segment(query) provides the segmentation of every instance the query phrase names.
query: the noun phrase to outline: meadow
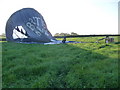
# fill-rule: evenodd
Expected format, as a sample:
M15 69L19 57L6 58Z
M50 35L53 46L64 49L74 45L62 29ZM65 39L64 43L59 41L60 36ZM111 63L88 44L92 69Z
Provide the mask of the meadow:
M84 37L82 38L67 38L68 41L80 41L87 42L89 43L78 43L60 44L52 45L32 44L13 43L11 42L1 42L2 44L2 87L5 88L117 88L118 86L118 52L120 52L118 48L120 45L118 42L118 37L114 37L116 42L110 43L106 46L107 45L103 42L105 41L100 41L100 43L90 43L90 42L94 42L103 37Z

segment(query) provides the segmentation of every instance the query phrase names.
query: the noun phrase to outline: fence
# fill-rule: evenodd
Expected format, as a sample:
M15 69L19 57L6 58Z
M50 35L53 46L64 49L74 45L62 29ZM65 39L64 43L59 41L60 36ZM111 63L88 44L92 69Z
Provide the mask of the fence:
M110 37L108 36L120 36L120 34L116 34L114 35L80 35L72 36L74 35L66 36L53 36L56 38L65 38L63 37L69 38L82 37L97 37L106 36ZM0 41L6 41L6 39L4 38L0 38Z
M95 37L108 36L120 36L120 34L116 34L114 35L80 35L72 36L74 35L66 36L53 36L56 38L64 38L64 37L68 38L81 37Z

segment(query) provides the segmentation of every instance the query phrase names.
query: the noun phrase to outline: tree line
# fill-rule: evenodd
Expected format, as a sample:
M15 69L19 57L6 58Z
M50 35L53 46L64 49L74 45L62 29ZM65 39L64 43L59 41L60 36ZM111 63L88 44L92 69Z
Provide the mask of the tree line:
M72 33L57 33L53 36L69 36L74 35L72 36L78 35L80 35L74 32L70 32Z
M72 33L57 33L53 36L69 36L74 35L72 36L80 35L74 32L70 32ZM0 36L1 37L6 37L5 33L2 33Z

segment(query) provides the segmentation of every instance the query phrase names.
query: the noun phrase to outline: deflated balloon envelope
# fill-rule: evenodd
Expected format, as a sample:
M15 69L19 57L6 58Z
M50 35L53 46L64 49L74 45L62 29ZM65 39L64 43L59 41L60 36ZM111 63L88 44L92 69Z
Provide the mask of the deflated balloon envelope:
M7 41L18 42L42 42L44 43L54 41L55 39L56 38L52 37L52 34L48 31L47 26L42 15L34 9L32 8L24 8L22 9L17 11L11 15L6 24L6 37Z

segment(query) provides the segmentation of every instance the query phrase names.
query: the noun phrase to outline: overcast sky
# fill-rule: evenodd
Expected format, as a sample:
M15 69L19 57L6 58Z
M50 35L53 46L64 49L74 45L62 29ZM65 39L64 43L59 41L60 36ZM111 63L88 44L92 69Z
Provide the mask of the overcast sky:
M75 32L79 34L117 34L118 32L118 1L120 1L120 0L0 0L0 34L5 33L5 26L7 21L11 14L20 9L28 7L36 9L38 12L42 14L46 22L48 29L52 34L53 36L55 33L59 33L63 32L66 33Z

